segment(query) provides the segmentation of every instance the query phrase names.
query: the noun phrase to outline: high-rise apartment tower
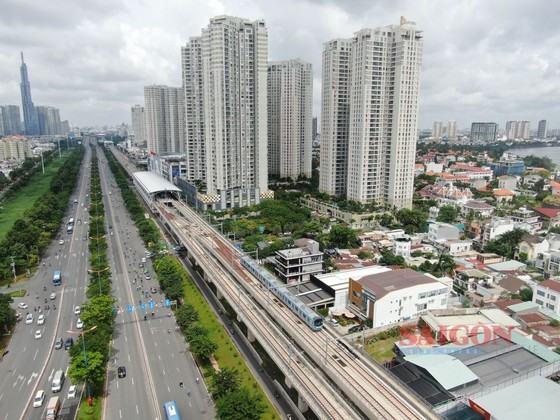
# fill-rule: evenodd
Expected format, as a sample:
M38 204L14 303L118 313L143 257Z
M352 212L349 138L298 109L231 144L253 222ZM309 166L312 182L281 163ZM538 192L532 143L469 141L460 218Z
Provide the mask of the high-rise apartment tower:
M184 152L184 96L182 88L159 85L152 85L144 87L145 109L145 116L146 136L148 152L160 155Z

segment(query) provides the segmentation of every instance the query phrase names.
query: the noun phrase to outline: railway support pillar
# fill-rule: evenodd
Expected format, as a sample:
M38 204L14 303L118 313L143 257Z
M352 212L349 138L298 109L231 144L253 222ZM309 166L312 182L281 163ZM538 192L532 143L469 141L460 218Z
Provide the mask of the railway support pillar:
M287 376L285 376L285 383L287 388L291 389L293 386L293 385L289 377Z
M219 289L216 290L216 295L219 301L220 300L223 298L223 295Z
M247 337L250 343L253 343L255 341L255 337L251 330L249 328L247 331Z
M306 401L299 395L298 396L298 409L299 409L301 413L305 413L309 408L309 407Z

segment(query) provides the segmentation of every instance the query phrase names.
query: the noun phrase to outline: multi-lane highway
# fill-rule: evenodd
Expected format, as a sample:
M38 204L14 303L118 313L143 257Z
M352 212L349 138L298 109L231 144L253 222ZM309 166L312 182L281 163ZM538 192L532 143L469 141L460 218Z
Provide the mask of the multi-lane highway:
M175 330L176 324L171 312L164 304L164 296L159 292L159 288L137 230L130 219L105 158L100 151L100 177L103 191L109 242L109 251L113 276L113 289L119 311L117 318L108 372L107 396L105 401L104 419L128 419L132 418L163 419L162 406L165 401L175 400L180 413L186 418L207 419L214 418L214 412L210 397L202 380L201 375L180 333ZM118 366L125 366L127 374L125 378L117 378ZM149 300L154 301L154 316L149 308ZM147 305L146 312L139 308L141 302ZM133 305L133 310L128 312L129 305ZM142 264L143 257L146 262Z
M25 309L15 309L22 314L22 320L18 322L8 347L9 352L0 364L0 420L17 419L35 419L44 418L47 402L50 396L55 395L51 391L51 382L55 370L61 369L66 371L70 360L65 349L54 350L55 339L59 337L68 338L67 330L75 329L76 316L73 312L73 308L85 301L85 290L87 282L87 236L88 228L87 197L89 186L89 163L91 154L86 144L86 153L75 192L71 195L69 208L64 223L71 217L75 219L75 226L72 234L67 234L64 225L60 228L60 232L44 255L43 263L33 277L20 286L28 291L27 297L14 299L14 306L24 301L29 307ZM62 407L60 419L72 419L79 400L79 392L76 398L68 399L67 392L71 381L67 378L63 388L57 395L61 396ZM45 402L42 407L32 408L32 399L39 388L46 392ZM56 269L62 272L62 286L52 286L53 273ZM38 312L36 307L41 307L41 313L45 315L45 324L37 325ZM26 311L34 315L33 324L25 324ZM33 337L36 330L41 330L42 337L38 339ZM53 291L57 296L51 301L50 295Z

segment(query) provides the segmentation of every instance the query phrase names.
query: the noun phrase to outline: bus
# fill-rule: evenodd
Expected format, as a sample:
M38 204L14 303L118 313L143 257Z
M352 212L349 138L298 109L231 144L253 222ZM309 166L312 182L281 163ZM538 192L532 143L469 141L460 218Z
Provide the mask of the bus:
M181 418L178 412L177 406L175 401L168 401L163 404L164 412L165 410L166 420L180 420Z
M59 271L55 271L54 273L52 282L54 286L58 286L61 285L61 272Z

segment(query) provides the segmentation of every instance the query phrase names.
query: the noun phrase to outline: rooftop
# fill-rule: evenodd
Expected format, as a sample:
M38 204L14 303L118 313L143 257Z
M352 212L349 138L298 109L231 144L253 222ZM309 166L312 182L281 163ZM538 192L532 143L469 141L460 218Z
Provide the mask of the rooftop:
M513 260L507 260L509 261L498 262L500 263L489 264L486 266L490 269L494 271L514 271L526 268L526 264L523 263L519 261Z
M512 191L508 189L494 189L493 192L494 196L512 196L514 195L513 191Z
M505 419L510 420L543 419L555 417L560 410L560 386L554 382L542 376L534 376L481 397L473 398L474 403L481 407L491 415L493 419L501 420Z
M549 279L541 282L539 285L541 287L547 288L553 290L557 292L560 292L560 281Z
M477 200L470 200L465 203L464 207L466 207L471 209L488 210L493 209L494 207L487 203L483 201Z
M391 292L422 284L437 283L437 280L415 271L411 269L404 269L400 270L391 271L369 275L357 280L363 287L373 292L378 300L379 299Z
M150 194L167 191L176 192L182 191L176 186L164 178L153 172L145 171L136 172L132 175L136 181L144 190Z
M466 366L458 359L450 355L444 354L422 354L418 355L409 355L404 357L405 360L418 366L429 372L446 390L451 390L478 380L479 378Z
M548 218L553 218L559 215L560 213L560 208L536 208L535 211L544 216Z
M510 305L508 308L511 312L516 313L517 313L538 309L539 305L533 302L529 301L525 302Z

